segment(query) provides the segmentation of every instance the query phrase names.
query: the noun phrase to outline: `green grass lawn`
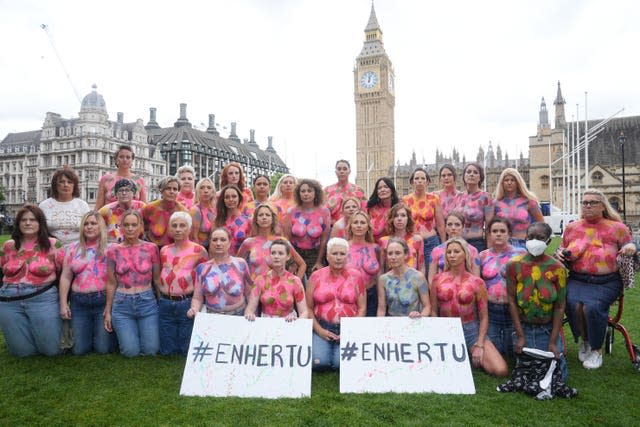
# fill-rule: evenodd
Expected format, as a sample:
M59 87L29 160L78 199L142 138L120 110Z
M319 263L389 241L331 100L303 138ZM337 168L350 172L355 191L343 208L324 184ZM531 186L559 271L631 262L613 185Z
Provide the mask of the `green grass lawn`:
M9 356L0 333L0 425L218 425L251 426L280 425L292 426L357 425L581 425L637 425L640 418L640 373L632 367L620 333L616 332L613 353L605 356L603 368L595 371L586 371L577 360L575 343L568 341L569 385L580 390L577 399L539 402L521 393L501 394L494 390L503 381L475 371L474 378L477 391L475 395L399 394L340 394L338 373L313 373L312 397L304 399L280 399L200 398L178 396L185 359L181 357L146 357L127 359L118 355L59 356L54 358L34 357L19 359ZM636 344L640 344L640 282L636 280L638 287L626 293L623 320Z

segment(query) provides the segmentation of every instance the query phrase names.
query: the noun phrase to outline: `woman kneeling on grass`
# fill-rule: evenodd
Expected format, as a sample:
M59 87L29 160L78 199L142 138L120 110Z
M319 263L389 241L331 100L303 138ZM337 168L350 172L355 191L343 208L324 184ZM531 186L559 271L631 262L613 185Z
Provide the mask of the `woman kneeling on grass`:
M124 242L109 247L107 254L108 279L106 289L106 301L104 313L104 328L110 332L115 331L121 352L124 356L131 357L142 355L156 355L159 349L158 305L153 289L155 284L159 284L160 266L159 253L156 245L150 242L142 241L138 239L143 227L142 215L137 211L130 211L122 217L122 228L124 232Z
M260 302L263 317L284 317L286 321L291 321L297 318L308 318L304 289L300 278L286 270L286 265L291 256L291 250L290 243L283 239L276 239L271 243L270 248L271 270L257 276L244 314L247 319L251 321L255 320L257 308Z
M104 329L104 311L106 300L106 283L108 279L106 252L108 248L106 226L101 215L96 211L90 211L83 216L80 223L81 234L79 242L70 244L67 248L60 280L60 315L62 319L69 320L73 336L73 344L72 353L76 355L86 354L92 350L101 354L114 352L116 348L116 336ZM70 305L67 303L71 289Z
M377 315L381 317L386 316L408 316L412 318L418 318L422 316L429 316L431 310L427 282L425 276L417 270L407 266L405 261L409 253L408 244L402 239L394 237L389 240L386 252L386 264L390 271L379 278L377 287L378 297L378 303Z
M366 310L366 295L365 286L360 272L346 267L349 248L348 242L340 238L331 238L327 244L327 258L329 265L314 272L311 276L307 285L306 295L307 303L313 319L313 334L312 341L314 370L339 369L340 361L340 318L345 317L364 317Z
M446 317L460 317L465 337L465 341L474 367L481 367L489 374L497 376L504 376L508 374L507 364L491 341L486 337L488 326L487 293L484 282L479 277L472 275L471 270L469 252L467 242L460 238L454 238L446 241L445 264L445 270L435 276L430 286L431 304L432 315Z

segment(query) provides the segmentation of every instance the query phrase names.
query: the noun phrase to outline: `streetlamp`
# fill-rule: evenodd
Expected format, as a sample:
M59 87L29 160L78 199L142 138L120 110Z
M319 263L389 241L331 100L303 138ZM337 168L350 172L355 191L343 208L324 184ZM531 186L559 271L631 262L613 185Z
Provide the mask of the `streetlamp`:
M622 172L622 183L623 189L622 187L623 207L623 217L626 224L626 197L625 164L624 145L626 141L626 138L624 134L624 131L620 131L620 134L618 138L618 142L620 143L621 147Z

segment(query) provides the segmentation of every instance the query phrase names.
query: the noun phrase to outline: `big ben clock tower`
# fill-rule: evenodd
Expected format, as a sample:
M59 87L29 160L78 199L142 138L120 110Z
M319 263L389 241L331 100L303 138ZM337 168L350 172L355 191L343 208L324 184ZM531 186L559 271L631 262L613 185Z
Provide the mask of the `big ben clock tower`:
M384 49L381 30L372 4L370 17L365 30L365 40L362 50L356 60L354 71L354 93L356 108L356 130L357 174L356 183L366 191L368 197L371 193L376 180L381 177L388 175L389 168L394 164L395 158L394 129L394 108L395 104L394 75L392 64Z

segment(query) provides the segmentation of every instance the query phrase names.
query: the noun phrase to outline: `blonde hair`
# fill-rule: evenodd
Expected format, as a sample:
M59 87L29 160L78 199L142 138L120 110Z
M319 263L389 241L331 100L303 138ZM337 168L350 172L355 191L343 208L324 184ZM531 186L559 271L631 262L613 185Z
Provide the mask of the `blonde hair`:
M516 181L518 187L517 192L522 196L529 200L534 200L532 201L538 202L537 196L528 189L525 182L521 175L516 169L512 168L505 168L499 177L495 192L495 200L501 200L505 197L503 186L503 181L508 175L513 176Z
M274 189L273 193L270 197L269 199L273 201L278 200L283 198L283 195L281 191L280 187L283 181L287 178L292 178L294 182L294 189L297 184L297 180L294 175L290 174L283 174L279 179Z
M199 191L204 182L209 182L212 186L212 194L210 203L211 203L212 207L215 201L215 194L216 190L215 183L210 178L206 177L199 180L195 187L194 202L194 204L198 204L200 202L199 197Z
M615 221L622 222L622 219L618 212L615 211L607 199L602 191L595 189L587 189L582 192L582 196L589 195L597 196L600 200L604 207L603 217Z
M93 210L86 213L83 216L80 223L80 231L79 246L82 256L86 256L87 252L87 243L86 239L84 235L84 227L86 222L89 217L94 217L97 221L100 232L98 237L97 254L101 256L104 255L107 245L107 235L106 226L105 222L103 218L97 211Z
M365 211L359 210L352 214L350 218L347 226L347 230L349 238L349 240L353 239L352 226L354 219L358 214L365 218L367 225L367 230L364 237L366 242L370 243L374 243L373 235L372 226L369 215Z
M450 245L455 243L460 245L463 250L465 254L465 267L466 271L471 273L472 269L469 250L468 247L468 243L464 239L455 237L450 239L445 242L445 254L444 258L445 260L444 271L450 270L450 265L446 255L446 251Z

